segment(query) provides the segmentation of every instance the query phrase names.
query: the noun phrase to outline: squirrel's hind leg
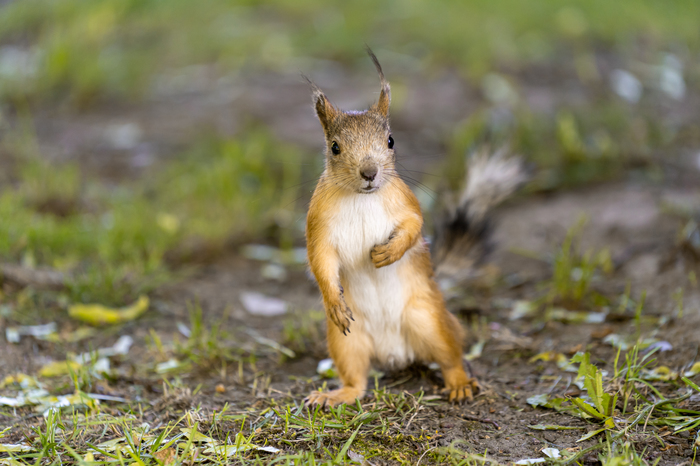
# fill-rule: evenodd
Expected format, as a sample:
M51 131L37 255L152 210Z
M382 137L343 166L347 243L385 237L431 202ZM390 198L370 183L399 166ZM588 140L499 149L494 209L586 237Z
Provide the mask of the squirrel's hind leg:
M425 361L438 363L442 371L446 386L443 391L448 394L449 401L460 402L464 400L473 401L473 395L480 389L476 379L469 377L464 370L462 354L462 344L463 332L460 324L456 317L447 311L441 303L439 308L434 304L434 300L416 300L421 301L418 307L415 300L412 306L407 308L404 314L404 330L408 340L415 352L417 359Z
M363 397L367 386L367 379L370 367L372 343L361 327L361 322L353 322L350 328L351 332L345 335L332 322L328 321L328 330L327 334L329 351L339 375L342 384L341 388L327 392L312 392L305 400L306 405L334 406L344 403L354 403L356 399Z

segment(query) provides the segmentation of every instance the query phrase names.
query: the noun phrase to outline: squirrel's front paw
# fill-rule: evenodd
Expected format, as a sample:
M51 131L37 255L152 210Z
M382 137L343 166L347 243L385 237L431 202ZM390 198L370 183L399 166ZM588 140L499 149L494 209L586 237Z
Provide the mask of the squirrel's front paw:
M326 307L328 315L331 321L346 335L350 332L350 320L354 321L352 312L341 297L341 300L337 303Z
M370 255L374 265L377 269L391 264L398 260L401 256L395 252L391 242L388 242L374 246L370 252Z

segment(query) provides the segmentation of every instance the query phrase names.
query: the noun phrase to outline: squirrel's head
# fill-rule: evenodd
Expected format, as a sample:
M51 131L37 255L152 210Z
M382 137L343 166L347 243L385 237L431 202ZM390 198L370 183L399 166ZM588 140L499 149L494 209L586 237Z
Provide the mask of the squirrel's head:
M378 101L365 111L343 111L333 106L324 94L316 85L309 81L313 91L313 101L316 113L323 127L326 141L326 170L336 184L345 189L360 193L371 193L378 190L394 175L394 144L389 125L390 87L384 76L380 65L375 55L368 47L367 51L374 63L381 80L381 89Z

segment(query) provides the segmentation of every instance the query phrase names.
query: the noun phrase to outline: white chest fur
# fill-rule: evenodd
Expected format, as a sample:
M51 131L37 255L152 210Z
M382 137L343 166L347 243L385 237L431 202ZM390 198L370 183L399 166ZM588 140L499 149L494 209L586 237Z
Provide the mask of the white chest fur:
M378 269L374 267L370 255L371 248L388 240L396 225L394 218L387 212L379 196L372 194L358 194L346 198L341 202L334 216L332 240L340 260L340 274L346 297L357 320L357 325L362 325L374 343L374 359L382 365L393 367L403 367L414 359L413 351L407 344L402 334L401 323L402 316L409 293L404 289L401 279L401 269L408 265L405 257L391 265Z
M345 197L340 203L333 219L333 242L340 259L342 269L353 269L371 264L370 255L371 248L387 240L395 227L395 223L390 217L386 211L380 197L375 194L357 194Z

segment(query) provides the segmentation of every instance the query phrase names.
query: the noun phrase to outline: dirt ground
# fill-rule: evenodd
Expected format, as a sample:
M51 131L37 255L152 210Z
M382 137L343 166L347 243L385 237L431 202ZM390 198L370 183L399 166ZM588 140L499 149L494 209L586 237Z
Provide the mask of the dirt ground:
M580 234L582 251L609 248L615 269L592 287L610 296L622 296L628 283L636 299L646 290L643 333L670 344L670 349L657 353L658 362L676 371L698 360L700 344L700 289L688 276L699 267L679 246L679 233L684 221L668 211L667 205L697 205L700 198L700 162L693 153L668 169L664 184L635 177L563 191L518 197L498 209L495 228L496 250L490 259L489 285L478 279L450 294L449 308L460 316L471 333L466 350L485 332L489 335L481 354L469 366L484 388L472 403L456 406L433 400L398 430L407 435L435 432L434 446L447 446L460 439L469 451L483 453L503 463L541 456L540 449L549 446L561 449L591 446L596 441L576 442L592 426L582 420L550 410L530 407L526 399L539 394L573 395L579 392L569 373L559 370L553 362L528 362L532 356L552 350L569 356L586 349L600 368L610 371L616 350L601 339L607 334L633 334L636 326L630 316L593 323L567 323L530 316L515 321L510 314L517 302L541 296L541 283L551 277L551 256L583 214L587 221ZM136 176L171 156L200 128L214 128L222 134L237 134L247 118L263 120L280 139L319 150L321 133L311 112L306 85L294 76L238 77L236 86L207 81L205 70L201 88L137 105L122 105L78 115L59 109L45 110L35 116L39 142L49 156L59 161L77 157L85 168L108 179ZM121 334L134 336L135 345L119 366L121 376L98 390L127 399L161 400L164 392L160 382L140 378L139 364L146 364L152 349L151 330L168 343L178 331L177 323L189 323L188 303L200 303L206 324L218 326L243 347L252 341L252 333L278 342L283 340L285 318L252 316L241 305L241 293L254 291L282 299L299 312L320 308L319 293L302 265L288 267L286 280L280 282L262 277L263 263L242 257L238 244L220 258L197 268L182 281L161 287L153 294L151 310L140 320L101 333L99 346L113 344ZM479 107L475 91L448 72L428 80L418 77L406 83L407 94L395 113L396 139L408 169L430 172L432 161L445 147L439 136L450 124ZM233 367L195 371L181 377L186 387L202 386L193 399L211 411L227 404L237 409L263 405L270 400L300 400L324 382L316 375L317 362L325 356L321 342L298 359L281 361L275 353L256 361L257 379L270 378L265 390L251 388L251 380L241 383ZM47 362L64 359L67 351L84 352L98 341L61 344L26 338L16 345L0 340L0 378L19 372L33 375ZM360 107L366 102L357 96L373 95L377 84L366 77L339 73L315 78L342 107ZM442 383L438 372L423 366L387 376L378 381L393 392L438 394ZM691 434L664 436L666 449L651 443L643 454L649 461L659 458L662 465L688 464L693 454ZM111 147L103 134L108 126L136 122L142 130L141 143L127 150ZM575 93L542 85L523 94L548 112ZM680 286L684 291L684 316L677 320L672 296ZM536 431L527 426L541 424L572 426L581 430ZM32 424L32 419L0 417L0 428L19 423ZM71 324L58 308L54 319L62 326ZM597 463L595 453L583 459L583 463ZM280 111L265 111L272 104ZM363 402L372 403L371 394Z

